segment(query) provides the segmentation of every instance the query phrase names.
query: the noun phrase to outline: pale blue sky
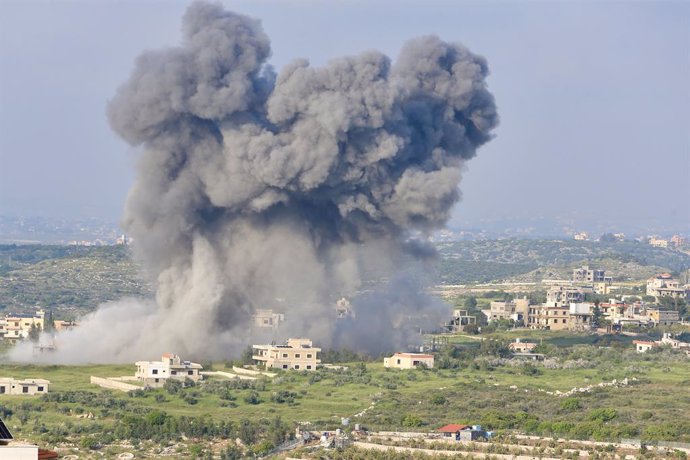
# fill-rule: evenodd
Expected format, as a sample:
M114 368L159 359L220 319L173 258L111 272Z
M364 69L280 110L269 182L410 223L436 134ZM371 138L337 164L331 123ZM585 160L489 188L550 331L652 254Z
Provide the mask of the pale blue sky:
M604 222L690 229L690 2L582 2L342 1L223 1L227 7L261 19L274 47L271 61L277 69L296 57L307 57L316 66L338 56L375 48L395 57L402 44L411 37L433 33L448 41L459 41L488 59L492 74L488 82L498 104L501 121L496 137L469 163L461 188L465 199L455 209L453 224L476 225L482 220L506 216L549 216L567 214ZM180 38L180 20L188 2L152 1L0 1L0 214L118 218L134 172L136 153L109 130L104 113L107 101L128 75L134 59L142 50L176 45Z

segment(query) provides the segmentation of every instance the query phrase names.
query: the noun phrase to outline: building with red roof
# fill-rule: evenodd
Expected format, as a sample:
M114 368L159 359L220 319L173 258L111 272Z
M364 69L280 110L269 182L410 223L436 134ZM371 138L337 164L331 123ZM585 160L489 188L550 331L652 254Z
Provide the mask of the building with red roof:
M454 439L460 441L468 441L485 440L491 437L491 433L487 433L478 425L448 424L436 430L443 433L443 437L449 439Z

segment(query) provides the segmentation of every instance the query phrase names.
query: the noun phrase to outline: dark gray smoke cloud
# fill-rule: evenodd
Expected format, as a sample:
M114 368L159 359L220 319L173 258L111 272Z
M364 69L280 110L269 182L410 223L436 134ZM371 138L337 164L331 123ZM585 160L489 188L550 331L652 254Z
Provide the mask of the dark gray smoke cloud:
M365 330L378 334L375 340L358 342L379 350L399 346L391 317L425 309L433 303L411 294L406 301L379 293L359 303L357 319L334 324L334 295L351 294L363 288L363 272L376 265L378 274L392 273L401 253L430 255L422 245L405 243L410 230L424 232L443 226L458 198L462 165L489 139L498 119L493 98L486 88L487 62L459 44L447 43L432 35L408 41L395 62L375 51L337 59L322 68L311 68L306 60L295 60L276 75L266 62L271 53L269 41L258 21L223 9L220 4L192 3L183 19L184 39L180 47L145 52L137 59L130 79L118 90L107 110L111 126L121 137L142 150L138 177L129 195L123 224L134 239L137 253L155 279L158 307L144 332L135 319L128 337L106 337L124 360L140 356L141 350L169 348L182 354L227 356L248 343L247 320L256 308L270 308L278 297L287 305L288 333L307 335L327 347L335 342L349 344ZM371 330L371 323L375 316L378 332Z

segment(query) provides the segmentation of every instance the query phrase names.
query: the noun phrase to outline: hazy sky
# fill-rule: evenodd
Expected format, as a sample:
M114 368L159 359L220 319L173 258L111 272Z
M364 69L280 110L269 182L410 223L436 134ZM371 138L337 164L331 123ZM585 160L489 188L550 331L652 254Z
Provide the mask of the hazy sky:
M394 58L405 40L422 34L436 34L446 41L458 41L487 58L492 73L488 83L497 100L501 121L496 137L469 163L461 187L464 199L456 208L452 224L475 225L483 219L567 215L603 221L690 229L690 2L591 2L331 1L321 1L223 1L235 11L260 18L273 46L272 64L278 69L294 58L305 57L317 66L339 56L377 48ZM135 57L143 50L176 45L180 39L180 20L188 2L154 1L0 1L0 214L119 218L127 191L132 181L137 153L111 133L104 114L107 101L129 74Z

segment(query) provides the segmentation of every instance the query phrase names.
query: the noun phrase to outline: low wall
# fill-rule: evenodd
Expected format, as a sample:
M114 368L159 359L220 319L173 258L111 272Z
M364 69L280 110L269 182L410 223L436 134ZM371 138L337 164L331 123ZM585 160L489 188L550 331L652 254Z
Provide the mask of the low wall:
M118 390L126 392L134 390L142 389L142 387L107 378L104 378L92 376L90 378L90 383L98 385L104 388Z
M396 432L378 431L380 432L370 433L371 436L384 437L388 437L407 438L411 439L418 438L424 438L429 437L430 433L416 432Z
M254 370L233 366L233 371L238 374L252 375L257 376L262 375L270 377L274 377L277 375L274 373Z
M256 377L245 375L241 375L233 373L226 372L220 371L203 371L199 373L204 376L220 376L229 379L255 380L256 380Z

